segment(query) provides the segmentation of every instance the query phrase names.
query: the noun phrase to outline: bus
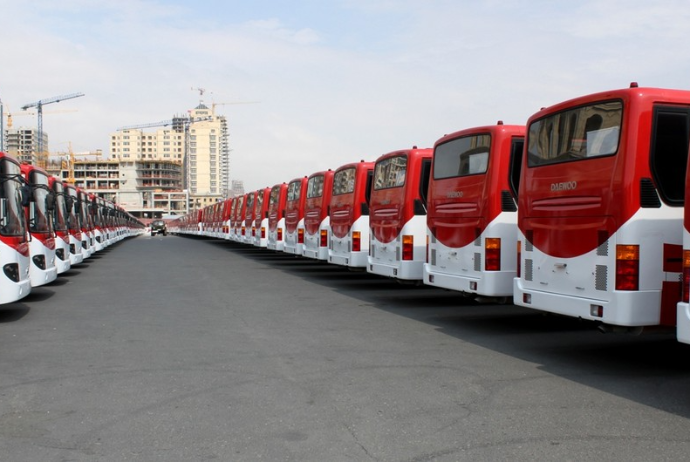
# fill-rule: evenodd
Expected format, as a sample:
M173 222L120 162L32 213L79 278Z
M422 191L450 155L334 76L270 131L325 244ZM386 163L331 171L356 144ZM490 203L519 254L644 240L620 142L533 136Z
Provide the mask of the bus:
M0 278L0 303L8 303L16 301L28 295L31 291L30 270L30 251L27 239L26 219L24 212L24 205L28 203L28 196L22 176L20 165L15 159L0 151L0 176L2 180L0 190L0 264L2 271Z
M54 206L52 212L52 226L55 233L55 264L58 274L64 273L71 269L70 258L70 248L69 231L67 225L67 218L68 214L63 183L59 178L50 175L49 180L49 186L54 195Z
M304 248L304 237L305 233L304 214L307 192L308 178L305 176L301 178L296 178L289 182L287 191L285 219L285 235L284 252L295 255L303 256Z
M690 91L638 87L634 82L627 88L582 96L541 110L529 118L518 200L518 254L520 270L514 281L514 301L517 305L593 321L602 332L641 332L645 326L675 327L678 302L681 294L683 205L690 126Z
M285 210L287 195L287 186L286 182L272 187L269 194L268 213L268 230L267 247L268 249L282 252L285 244L284 238L285 232Z
M232 221L232 226L233 230L232 235L232 240L236 242L242 242L243 232L244 231L243 218L246 212L246 202L247 194L244 194L237 197L236 198Z
M24 210L27 221L27 225L30 236L29 246L30 252L30 278L32 287L38 287L53 282L57 277L55 236L52 226L51 214L54 212L55 196L49 185L49 176L44 170L29 164L22 164L20 168L27 187L27 195Z
M252 236L253 238L251 243L255 246L265 248L267 247L268 210L271 188L267 187L257 191L254 203L254 222L252 228Z
M253 191L246 194L244 209L244 213L242 214L241 237L241 242L245 244L253 244L254 234L255 206L258 191Z
M390 277L405 281L421 282L423 278L423 266L426 255L426 209L421 198L421 191L427 189L433 152L431 148L419 149L415 146L411 149L399 150L383 155L376 160L371 188L368 192L367 200L369 209L370 242L367 271L381 276Z
M328 170L315 173L309 176L308 181L304 213L304 219L305 229L303 255L304 257L320 260L328 260L328 248L330 229L330 220L328 211L331 198L333 182L333 170Z
M93 237L93 225L90 214L88 212L88 206L89 204L87 194L83 189L77 187L77 212L80 216L82 248L82 252L84 253L84 259L89 258L94 254Z
M329 241L328 262L343 266L366 269L368 263L369 247L369 212L366 200L366 196L373 176L374 162L367 162L363 160L356 163L350 163L342 166L335 171L333 179L333 185L329 211L331 233Z
M682 282L681 299L677 305L677 340L686 344L690 343L690 176L686 173L690 171L690 156L689 154L686 171L683 220L682 237Z
M83 262L84 258L84 253L82 243L82 236L81 217L78 210L79 206L78 196L76 187L70 183L64 183L66 205L67 211L67 222L70 238L70 263L72 267ZM116 224L116 235L118 240L120 240L120 230ZM113 211L114 220L116 218L116 211Z
M428 285L460 292L474 298L493 298L500 302L509 301L512 297L513 280L517 273L515 250L517 238L517 206L515 201L516 185L524 143L525 127L518 125L505 125L500 121L493 125L465 129L442 137L435 143L427 198L427 215L428 251L427 260L423 266L423 282Z

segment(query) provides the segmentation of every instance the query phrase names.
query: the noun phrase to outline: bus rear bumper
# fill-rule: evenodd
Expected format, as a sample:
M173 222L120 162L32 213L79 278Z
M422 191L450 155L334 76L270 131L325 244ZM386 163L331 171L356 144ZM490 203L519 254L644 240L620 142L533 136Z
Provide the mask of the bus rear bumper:
M606 292L610 300L595 299L528 289L523 286L523 281L519 278L514 278L513 293L513 301L515 305L572 317L601 322L605 324L620 326L652 326L659 325L661 296L660 291L618 291Z

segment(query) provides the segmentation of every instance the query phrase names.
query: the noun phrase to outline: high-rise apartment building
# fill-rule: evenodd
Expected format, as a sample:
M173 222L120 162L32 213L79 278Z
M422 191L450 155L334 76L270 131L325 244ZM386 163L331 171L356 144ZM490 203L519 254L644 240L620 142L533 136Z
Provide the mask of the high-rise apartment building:
M228 131L226 117L215 115L215 106L209 108L202 102L185 117L175 117L169 127L157 128L155 132L145 132L143 129L156 126L145 126L138 128L123 129L111 134L110 145L110 158L122 161L153 160L180 162L184 167L184 188L188 190L191 202L199 206L204 206L230 196Z
M33 164L37 164L38 143L37 128L25 128L11 128L6 130L5 147L5 152L15 157L21 162L27 162ZM43 141L42 145L45 152L48 152L48 136L46 132L42 132Z

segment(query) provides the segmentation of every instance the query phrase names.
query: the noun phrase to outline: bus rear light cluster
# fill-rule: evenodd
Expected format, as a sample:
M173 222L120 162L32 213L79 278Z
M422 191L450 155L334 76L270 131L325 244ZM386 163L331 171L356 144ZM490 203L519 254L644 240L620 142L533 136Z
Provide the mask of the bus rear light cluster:
M19 282L19 265L16 263L10 263L3 266L3 271L6 276L11 280L14 282Z
M690 303L690 250L683 250L683 301L686 303Z
M265 239L266 237L266 229L265 227L261 227L260 233L261 239Z
M359 231L353 231L352 234L352 251L355 252L360 252L361 250L361 232Z
M304 229L298 229L297 239L297 243L300 244L304 244Z
M616 245L616 281L615 290L632 291L639 290L639 245Z
M413 260L414 254L414 235L402 235L402 261L409 261Z
M328 245L328 231L324 229L320 231L320 247L327 247Z
M517 242L517 277L520 278L521 274L521 242L519 239Z
M277 239L278 241L282 241L283 239L283 232L282 228L278 228L277 231Z
M501 267L501 238L485 238L485 271L500 271Z

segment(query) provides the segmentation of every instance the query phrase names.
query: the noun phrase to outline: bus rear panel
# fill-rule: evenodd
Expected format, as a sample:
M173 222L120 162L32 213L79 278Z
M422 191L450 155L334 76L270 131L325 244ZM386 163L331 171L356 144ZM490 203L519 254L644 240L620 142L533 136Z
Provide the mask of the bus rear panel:
M284 252L295 255L303 255L304 249L305 226L304 221L304 215L307 193L308 177L293 179L288 185L286 204L285 221L285 237Z
M631 88L585 96L544 109L529 119L526 147L520 183L518 249L520 271L514 282L514 302L518 305L599 322L601 330L637 331L643 326L676 326L676 304L680 298L682 227L685 173L690 128L690 92L638 87L631 84Z
M333 170L329 170L320 172L313 174L308 178L307 193L304 216L305 227L304 248L304 257L320 260L328 260L328 246L330 234L330 220L328 209L330 204L333 184Z
M413 149L391 152L380 157L376 162L368 201L371 235L367 271L373 274L409 281L423 281L423 265L426 254L426 210L420 196L420 186L428 184L428 180L433 149Z
M373 175L374 163L362 161L358 163L344 165L336 171L333 178L333 187L329 211L331 232L329 243L328 262L334 264L355 268L365 269L368 265L369 243L369 212L366 200L366 192L371 183L371 179Z
M425 284L481 297L512 298L512 282L517 272L515 245L517 237L517 209L515 199L515 187L511 188L511 179L515 177L514 169L519 168L519 163L512 161L521 157L524 144L524 126L504 125L500 122L495 125L467 129L445 136L436 142L427 198L427 218L428 252L423 275Z

